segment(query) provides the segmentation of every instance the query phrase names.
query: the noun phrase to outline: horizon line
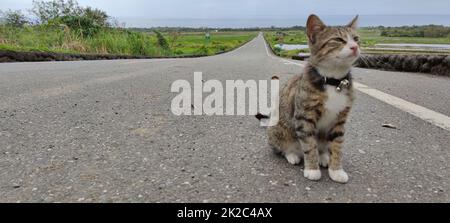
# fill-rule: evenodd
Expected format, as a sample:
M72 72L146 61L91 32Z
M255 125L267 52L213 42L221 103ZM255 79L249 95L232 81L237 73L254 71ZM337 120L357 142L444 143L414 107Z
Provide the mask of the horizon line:
M215 18L207 17L155 17L135 16L109 16L115 18L122 18L145 19L169 20L189 19L194 20L239 20L246 19L250 20L267 19L299 19L306 18L310 15L315 13L310 14L301 15L295 16L283 16L285 17L277 16L270 16L264 17L260 16L248 17L243 17L239 18L233 17L234 18L220 17ZM450 16L450 14L360 14L357 13L353 14L315 14L319 16L353 16L357 15L362 16Z

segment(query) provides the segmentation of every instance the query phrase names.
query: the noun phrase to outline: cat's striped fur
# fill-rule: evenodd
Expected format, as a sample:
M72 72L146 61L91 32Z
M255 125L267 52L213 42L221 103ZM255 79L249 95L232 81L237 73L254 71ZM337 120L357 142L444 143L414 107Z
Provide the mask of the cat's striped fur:
M279 123L275 126L268 128L269 144L278 152L282 153L291 164L299 164L303 156L305 163L304 176L311 180L319 180L321 176L320 166L328 167L330 176L335 181L343 183L348 182L348 176L341 163L342 157L342 145L344 141L344 127L353 102L353 91L349 71L359 55L359 38L356 31L357 16L349 25L342 27L327 27L316 15L311 15L308 20L307 31L311 53L311 57L307 66L304 70L302 75L295 76L289 80L281 92L280 97ZM324 84L324 77L328 78L341 79L347 77L350 82L350 86L338 92L335 86Z

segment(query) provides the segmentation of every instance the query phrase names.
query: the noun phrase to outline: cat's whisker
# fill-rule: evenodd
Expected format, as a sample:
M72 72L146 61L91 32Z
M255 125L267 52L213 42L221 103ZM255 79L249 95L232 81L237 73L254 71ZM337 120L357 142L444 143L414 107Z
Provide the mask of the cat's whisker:
M367 59L363 56L365 55L361 55L360 58L360 60L364 63L365 67L369 67L369 65Z
M384 62L378 58L374 57L372 57L369 59L368 56L364 55L361 55L361 58L363 62L364 62L367 67L371 67L372 66L372 62L369 60L374 60L376 63L377 64L382 65L384 67L389 67L390 65L388 63Z

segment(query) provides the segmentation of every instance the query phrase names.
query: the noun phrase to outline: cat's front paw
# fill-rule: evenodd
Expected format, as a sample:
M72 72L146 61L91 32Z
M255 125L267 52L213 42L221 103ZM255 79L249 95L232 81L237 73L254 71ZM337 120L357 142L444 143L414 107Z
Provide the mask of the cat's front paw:
M338 170L333 170L329 169L329 175L332 180L339 183L344 183L344 184L348 182L349 181L349 177L347 173L342 169Z
M308 179L313 181L317 181L321 179L321 173L320 169L316 170L312 170L311 168L311 170L305 169L304 172L304 177Z
M301 159L298 155L291 153L292 154L288 154L285 156L288 162L293 165L297 165L300 164L301 160Z

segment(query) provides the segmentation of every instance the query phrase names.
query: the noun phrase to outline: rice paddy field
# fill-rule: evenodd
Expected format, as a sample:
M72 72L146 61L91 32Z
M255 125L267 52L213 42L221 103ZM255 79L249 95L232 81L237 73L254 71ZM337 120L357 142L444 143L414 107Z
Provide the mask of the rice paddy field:
M437 38L433 37L387 37L381 35L382 30L375 28L363 28L359 30L361 36L363 52L373 54L450 54L450 37L441 37ZM275 31L265 32L265 37L274 51L276 53L280 56L287 57L291 57L300 53L309 53L309 49L295 49L285 50L275 45L297 45L302 46L307 45L307 38L304 30L285 31L281 30L279 31ZM434 45L437 47L427 47Z

